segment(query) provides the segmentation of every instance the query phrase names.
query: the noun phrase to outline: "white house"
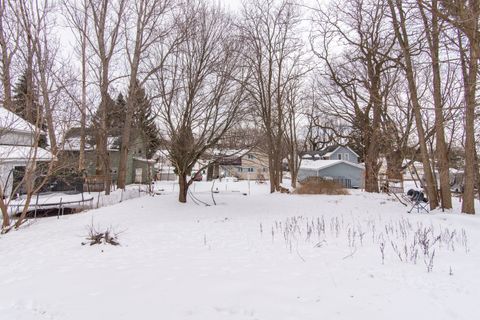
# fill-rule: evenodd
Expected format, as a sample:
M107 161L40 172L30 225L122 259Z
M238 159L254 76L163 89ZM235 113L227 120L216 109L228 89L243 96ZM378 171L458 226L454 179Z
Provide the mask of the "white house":
M14 173L15 169L24 169L30 161L47 162L52 160L52 154L46 149L38 147L36 148L32 147L37 134L45 135L45 133L14 113L0 106L0 182L4 195L7 196L12 192Z

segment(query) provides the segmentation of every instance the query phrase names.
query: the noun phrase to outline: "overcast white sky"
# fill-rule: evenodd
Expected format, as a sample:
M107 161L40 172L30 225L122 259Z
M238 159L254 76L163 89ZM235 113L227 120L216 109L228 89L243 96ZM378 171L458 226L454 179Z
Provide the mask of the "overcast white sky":
M74 34L67 26L66 28L67 23L63 17L58 19L57 28L56 32L58 32L58 37L60 41L60 49L61 53L60 55L65 62L72 66L80 68L78 58L74 51L74 50L77 45ZM226 9L233 12L240 12L242 5L242 0L209 0L213 2L220 3ZM309 6L316 6L317 0L299 0L300 3ZM310 14L307 9L305 12L305 24L303 28L306 31L310 30L307 24L307 20ZM325 2L329 0L319 0L319 2ZM307 32L305 32L305 36L307 36Z

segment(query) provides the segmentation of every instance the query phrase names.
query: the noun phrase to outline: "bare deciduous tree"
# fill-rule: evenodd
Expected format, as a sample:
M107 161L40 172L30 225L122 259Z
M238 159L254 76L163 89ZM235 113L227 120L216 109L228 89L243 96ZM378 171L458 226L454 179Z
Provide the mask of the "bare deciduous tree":
M2 0L0 3L0 30L1 70L1 76L3 91L3 97L2 101L4 106L11 111L12 97L12 76L11 67L13 59L19 47L19 38L21 37L20 26L14 12L13 11L7 0Z
M187 1L181 8L177 18L177 29L171 41L178 43L172 51L168 45L166 50L157 52L162 55L157 58L165 61L164 66L155 72L160 112L159 117L163 137L172 163L175 167L178 175L180 188L179 201L183 203L187 201L188 188L194 182L190 176L192 169L206 151L215 147L228 130L235 124L244 99L242 81L243 75L240 68L240 54L241 44L231 18L219 8L202 1Z
M386 102L393 82L390 73L396 66L396 59L394 55L394 40L393 33L387 27L386 5L383 0L366 1L332 1L327 10L320 8L316 9L314 18L315 30L311 37L312 47L316 56L322 61L325 67L319 68L324 78L324 82L319 86L324 111L337 119L349 124L353 133L357 133L358 138L363 150L363 157L365 161L365 191L370 192L379 192L378 175L380 167L379 158L382 135L382 116L385 112L387 107ZM335 134L342 135L341 131Z
M418 7L424 24L425 35L428 45L432 64L433 82L433 98L435 114L436 150L439 170L440 190L440 198L442 207L448 209L452 208L449 173L448 152L445 137L445 130L443 106L441 73L440 58L440 39L443 26L439 23L439 19L437 14L438 0L431 0L432 9L430 14L428 14L423 0L417 0Z
M92 68L98 70L97 76L100 94L100 104L98 112L98 118L94 119L94 123L96 130L97 173L104 177L105 193L110 195L111 183L110 159L107 147L108 141L107 110L110 97L109 94L110 85L113 80L111 69L114 56L118 50L118 45L122 30L121 26L126 4L126 0L88 0L87 6L88 10L88 15L91 19L90 24L93 29L93 34L87 34L86 37L90 48L92 48L96 57L96 62L90 61Z
M475 165L476 161L475 140L475 111L477 104L477 79L479 70L478 65L478 61L480 57L480 35L479 31L480 9L480 0L440 0L441 8L432 7L432 12L437 13L440 18L448 22L458 30L458 43L460 50L460 56L462 68L465 115L465 156L464 187L462 208L462 212L470 214L475 214L474 199L474 191L476 174ZM463 36L466 38L467 44L462 41Z
M129 10L130 16L127 20L126 30L135 30L133 39L131 39L129 31L125 33L126 37L126 44L128 63L130 71L129 76L128 93L125 112L126 116L123 126L118 174L118 188L125 188L127 169L127 162L130 139L130 135L134 112L135 94L138 89L142 87L145 83L156 70L163 67L163 60L160 59L155 66L151 66L150 70L142 72L141 65L142 61L152 48L166 37L168 33L172 31L172 17L167 17L166 15L173 5L173 1L169 0L140 0L132 3Z
M417 129L417 133L426 182L426 191L428 196L431 210L438 207L438 196L436 190L436 182L432 170L425 131L422 119L421 106L418 92L417 81L415 77L415 68L412 59L412 49L410 42L409 34L407 30L406 14L401 1L393 0L387 0L389 5L392 16L393 29L395 30L396 37L403 53L404 65L404 69L408 84L409 94L413 109Z
M72 30L76 36L77 43L79 44L80 50L79 54L80 58L81 72L81 98L78 107L80 111L80 138L79 153L78 168L79 172L83 172L85 169L85 155L86 133L87 103L87 73L88 69L87 60L87 35L89 31L88 26L88 20L87 0L83 0L79 3L78 1L65 0L63 6L67 14L67 18Z
M249 100L262 126L267 142L267 148L269 163L270 185L270 193L279 190L282 179L282 162L284 154L283 150L284 134L284 117L286 113L286 92L289 84L300 76L298 67L302 64L302 45L299 32L300 16L299 7L295 2L289 1L255 0L245 3L243 8L242 35L242 41L245 48L244 60L249 69L250 77L246 84L246 89L249 94Z

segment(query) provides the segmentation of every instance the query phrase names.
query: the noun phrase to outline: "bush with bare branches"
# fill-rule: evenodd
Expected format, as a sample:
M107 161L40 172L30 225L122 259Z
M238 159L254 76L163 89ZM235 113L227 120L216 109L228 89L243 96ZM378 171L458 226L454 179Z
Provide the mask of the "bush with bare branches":
M309 178L300 183L299 187L295 191L296 194L317 194L338 195L348 195L349 193L341 184L335 181L321 178L313 177L314 178Z

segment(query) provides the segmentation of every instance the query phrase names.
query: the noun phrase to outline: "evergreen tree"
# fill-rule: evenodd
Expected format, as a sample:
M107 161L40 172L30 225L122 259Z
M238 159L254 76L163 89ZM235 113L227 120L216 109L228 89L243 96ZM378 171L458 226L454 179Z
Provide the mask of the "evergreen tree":
M152 109L151 101L146 94L144 88L137 86L137 89L135 93L135 110L133 122L133 127L138 129L138 132L143 135L147 142L146 149L146 154L147 158L151 158L160 145L160 139L158 133L158 129L155 122L155 115Z
M37 100L37 97L35 93L35 89L33 87L29 88L27 80L27 75L25 71L20 77L15 85L13 89L13 97L12 110L10 110L33 125L38 127L42 130L47 130L47 127L45 123L43 114L43 110ZM42 134L39 139L38 144L39 147L44 148L48 146L48 142L46 136ZM32 101L30 106L28 106L28 98Z
M26 71L20 77L15 85L13 89L13 102L11 111L27 121L32 124L37 125L37 116L39 116L40 123L39 128L40 126L43 130L47 128L43 122L43 111L40 104L38 102L34 87L29 88L27 78ZM32 102L30 106L28 106L28 99L31 99ZM40 112L40 115L37 113Z
M123 124L125 117L125 110L126 102L121 93L120 93L115 101L109 96L107 102L107 131L108 129L107 136L119 136L122 134ZM96 119L100 119L101 111L101 105L97 110L95 117Z
M114 104L111 105L112 109L108 111L108 118L110 131L112 136L118 136L122 135L123 125L125 120L126 112L126 102L122 94L119 93L116 100Z

